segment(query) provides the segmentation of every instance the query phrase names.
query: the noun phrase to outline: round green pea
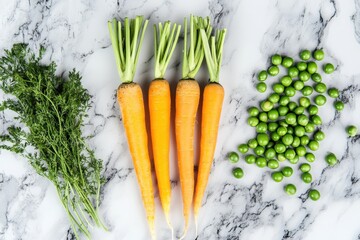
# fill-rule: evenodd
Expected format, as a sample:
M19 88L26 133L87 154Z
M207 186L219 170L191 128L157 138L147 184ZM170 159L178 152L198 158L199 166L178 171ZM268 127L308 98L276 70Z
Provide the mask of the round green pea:
M294 132L296 136L301 137L305 134L305 128L302 126L298 126L300 125L296 126L294 129Z
M270 122L269 124L268 122L268 131L272 132L276 131L277 127L278 127L278 123L274 122Z
M309 149L312 149L310 150L314 151L318 150L319 146L319 145L318 141L314 140L311 140L308 144Z
M294 128L292 126L288 126L287 129L287 133L289 134L293 134L294 132Z
M285 154L284 154L286 158L286 159L291 160L295 158L296 154L295 150L290 148L288 148L285 152Z
M288 113L285 117L286 124L287 123L291 125L294 125L296 122L296 117L295 113Z
M320 192L318 190L312 189L311 189L308 194L308 196L309 196L311 200L316 201L320 198Z
M287 106L279 106L277 110L278 110L279 116L284 116L288 113L289 109Z
M279 114L277 110L275 109L273 109L269 111L268 114L268 119L271 120L277 120L279 118Z
M279 102L279 103L281 106L285 106L288 105L289 101L290 103L290 98L287 96L281 96Z
M268 149L273 147L275 143L273 141L269 141L269 142L266 146L267 150Z
M301 71L299 74L299 79L304 82L308 81L309 80L311 76L309 72L305 71Z
M271 169L276 169L280 166L279 165L278 161L274 159L270 159L267 163L267 166Z
M289 126L284 119L282 120L281 120L278 122L280 126L282 126L286 128Z
M320 116L316 114L311 116L311 121L316 125L321 125L322 124L322 120Z
M283 85L279 83L275 83L272 87L273 91L279 94L283 93L284 91L284 87Z
M238 147L238 151L243 154L247 153L249 149L248 145L246 144L240 144Z
M281 139L283 144L285 144L287 146L291 145L293 141L294 138L293 137L291 134L288 133L284 135L284 137L283 135Z
M267 122L268 120L268 116L266 112L263 112L259 113L259 120L262 122Z
M317 70L317 64L315 62L311 61L307 63L307 69L308 73L312 74L316 72Z
M313 54L314 59L317 59L315 60L320 61L324 59L324 51L322 49L318 49L314 51Z
M288 107L290 111L293 111L297 106L296 102L291 101L291 102L288 103Z
M319 83L317 83L314 87L315 91L319 93L323 93L326 92L327 88L325 84L321 82Z
M256 87L257 91L261 93L264 93L266 91L267 87L266 83L265 82L261 82L257 84Z
M263 122L260 122L256 127L256 132L259 133L266 133L267 129L267 124Z
M288 159L288 161L292 164L297 164L299 161L299 156L297 155L295 155L295 157L291 159Z
M254 148L254 153L259 156L263 155L265 151L265 148L261 146L256 146L258 147Z
M351 125L347 127L346 130L347 134L351 137L354 137L357 133L357 127L353 125Z
M299 146L301 142L300 138L297 136L295 136L292 144L290 145L295 148Z
M318 107L315 105L310 105L307 109L309 113L309 115L314 115L318 113Z
M295 87L294 89L292 86L287 86L289 87L286 87L284 91L286 96L291 97L293 97L296 93Z
M305 49L306 50L302 50L299 55L300 58L305 61L310 59L311 55L311 52L309 50Z
M304 96L308 96L312 94L313 92L313 88L310 86L304 86L301 91Z
M315 124L311 122L309 122L305 127L305 131L306 133L310 133L314 132L315 128Z
M279 94L275 93L272 93L268 98L269 101L273 103L277 103L278 102L280 98Z
M273 65L280 65L282 61L282 57L278 54L276 54L271 57L271 61Z
M280 153L281 154L277 154L277 160L280 162L282 162L286 160L286 158L284 154Z
M300 145L301 146L298 146L295 150L298 156L301 157L305 156L306 152L306 148L304 146Z
M337 111L342 111L344 108L344 103L340 101L335 101L334 104L334 106Z
M290 67L289 67L288 71L288 75L292 78L294 78L298 76L299 72L299 70L294 66Z
M305 154L305 159L309 162L314 162L315 160L315 155L312 153L309 152Z
M328 95L332 98L338 98L339 96L339 90L335 88L332 88L328 89Z
M256 139L249 139L247 144L249 148L252 148L253 149L257 147L258 145L258 143Z
M266 70L263 70L259 72L257 78L258 76L258 80L261 81L265 81L267 79L268 75Z
M281 77L280 81L282 85L286 87L291 85L292 81L292 78L290 76L286 75L282 77Z
M311 78L313 81L318 83L322 81L322 78L320 74L318 73L313 73L311 76Z
M272 179L276 182L281 182L283 179L283 174L280 172L273 172L271 175Z
M265 158L263 157L258 157L257 159L256 157L256 161L255 163L258 167L263 168L266 166L267 166L267 162Z
M302 173L301 177L303 181L303 182L307 183L311 183L312 181L312 176L309 172L306 172Z
M248 110L249 115L253 117L254 117L258 116L259 112L259 109L256 107L250 107Z
M282 167L281 173L282 171L283 176L288 177L290 177L293 173L293 169L291 167L287 166L283 168Z
M326 102L327 100L325 96L321 94L320 94L316 96L315 96L314 100L315 104L319 106L323 106Z
M292 58L288 57L284 57L282 60L282 66L285 66L283 67L288 68L292 66L294 61L293 60Z
M287 132L287 131L286 127L282 126L281 126L277 128L277 131L276 131L279 136L284 136Z
M296 115L300 115L304 113L305 109L304 107L300 106L297 107L293 110Z
M320 141L324 140L325 136L325 133L323 131L319 130L318 131L314 133L314 139L318 141Z
M242 178L244 175L244 173L242 169L238 167L239 168L234 168L232 172L234 177L238 179Z
M286 150L286 146L284 144L280 143L276 143L274 147L275 151L278 153L284 153Z
M248 120L248 124L253 127L256 127L259 122L258 118L254 117L249 117Z
M324 65L323 68L323 69L326 74L330 74L334 72L335 69L333 65L334 64L328 63Z
M229 161L233 163L237 163L239 160L239 155L235 152L230 152L228 155L228 157Z
M289 195L294 195L296 193L296 189L295 185L291 184L287 184L286 186L285 184L284 191Z
M245 162L249 164L251 164L255 163L256 159L255 155L249 154L250 155L246 155L245 158Z
M303 71L307 69L307 63L302 61L297 63L297 67L299 71Z
M276 132L272 132L271 135L271 139L274 141L278 141L280 139L280 135Z
M274 149L273 148L269 148L265 151L265 155L264 153L266 159L271 159L275 157L276 155L276 153Z
M259 145L262 146L266 146L268 144L269 140L269 138L267 134L263 133L259 133L256 138Z
M300 97L299 100L299 105L304 107L306 108L310 106L311 102L309 98L305 97Z
M305 146L306 145L308 144L310 140L308 136L307 135L303 135L305 136L300 137L300 144Z
M266 112L270 111L273 107L274 105L273 103L267 100L263 101L262 101L260 106L263 111Z
M302 126L306 126L308 124L309 120L307 116L303 114L299 114L301 115L298 115L297 119L297 123Z
M303 89L304 85L304 82L300 80L296 80L293 84L293 87L297 90L299 91Z
M275 65L271 66L268 68L268 73L270 76L274 76L278 75L279 71L279 67Z
M325 159L327 163L331 166L335 165L337 163L337 159L335 155L336 154L330 153L327 155L326 155Z
M300 168L301 172L306 173L304 172L308 172L312 169L311 168L310 164L306 163L304 163L300 165Z

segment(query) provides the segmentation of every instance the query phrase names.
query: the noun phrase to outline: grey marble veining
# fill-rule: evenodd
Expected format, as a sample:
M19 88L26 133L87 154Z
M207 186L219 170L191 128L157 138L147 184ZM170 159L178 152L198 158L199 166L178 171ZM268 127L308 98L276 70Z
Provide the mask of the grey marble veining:
M115 95L119 81L107 27L107 21L114 17L120 18L142 14L153 23L167 20L182 23L184 17L190 14L210 16L215 27L226 27L228 31L225 46L220 80L226 91L215 159L199 218L197 236L193 222L186 239L257 239L268 240L281 239L326 239L331 240L346 239L360 239L360 228L358 221L360 214L360 137L348 138L344 129L349 123L359 126L360 112L360 0L312 0L296 1L274 0L242 0L158 1L152 0L128 1L69 1L52 0L48 1L0 0L0 55L15 42L27 42L35 50L42 43L47 49L44 61L54 60L58 65L59 74L65 74L74 67L82 73L83 83L93 97L93 104L84 133L94 136L89 143L98 157L104 160L104 174L106 182L102 190L100 212L110 231L91 230L94 240L135 240L149 239L149 233ZM313 49L320 46L326 50L325 62L332 62L337 70L334 74L323 77L328 86L336 87L341 90L340 98L346 105L341 113L336 112L332 106L332 99L319 111L324 120L321 128L327 136L316 153L317 160L312 166L313 183L309 186L303 183L296 172L292 177L279 184L272 181L269 170L248 165L241 161L237 165L245 170L245 177L239 181L231 176L232 164L225 160L226 154L254 135L254 130L246 124L247 116L246 109L265 97L269 90L264 94L259 94L255 88L257 72L269 65L268 57L273 53L288 54L296 58L299 51L304 48ZM47 180L37 175L25 159L5 151L0 151L0 240L25 240L72 239L70 225L58 199L54 188ZM177 238L181 235L183 226L181 198L174 148L171 152L172 204L171 217ZM152 31L148 28L135 79L146 90L153 75ZM181 39L166 74L173 91L181 72L181 51ZM171 239L156 192L156 227L159 240ZM340 160L336 166L328 167L323 158L328 151L334 152ZM299 189L294 197L287 196L282 190L283 184L293 182ZM311 186L321 192L321 199L315 203L307 198L307 191ZM205 65L197 78L203 87L208 77ZM9 123L0 112L0 130Z

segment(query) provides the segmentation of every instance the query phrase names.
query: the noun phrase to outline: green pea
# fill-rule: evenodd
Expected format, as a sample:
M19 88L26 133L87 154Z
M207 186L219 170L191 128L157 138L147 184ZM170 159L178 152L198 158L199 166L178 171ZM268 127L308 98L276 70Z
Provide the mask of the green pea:
M284 137L283 135L281 139L284 145L285 144L287 146L291 145L292 144L294 139L292 135L288 133L284 135Z
M308 96L312 94L313 92L313 88L310 86L304 86L302 90L301 91L304 96Z
M283 67L288 68L292 66L294 61L293 60L292 58L288 57L284 57L282 60L282 66L285 66Z
M260 122L256 127L256 132L261 133L266 133L267 129L267 124L263 122Z
M278 153L284 153L286 150L286 146L284 144L280 143L276 143L274 147L275 151Z
M286 124L287 123L291 125L294 125L296 122L296 117L295 113L288 113L285 117Z
M335 88L332 88L328 89L328 95L332 98L338 98L339 96L339 90Z
M238 167L239 168L234 168L232 172L234 177L238 179L242 178L244 175L244 173L242 169Z
M310 106L311 102L309 98L305 97L300 97L299 100L299 105L304 107L306 108Z
M279 102L279 103L281 106L285 106L288 105L289 101L290 103L290 98L287 96L281 96Z
M311 122L309 122L305 127L305 131L306 133L310 133L314 132L315 128L315 124Z
M266 146L267 150L268 149L273 147L275 143L273 141L269 141L269 142Z
M279 165L278 161L274 159L270 159L267 163L267 166L271 169L276 169L280 166Z
M300 168L301 172L306 173L304 172L308 172L312 169L311 168L310 164L306 163L304 163L300 165Z
M297 63L297 67L299 71L303 71L307 69L307 63L302 61Z
M315 91L319 93L323 93L326 92L327 88L325 84L321 82L319 83L317 83L314 87Z
M268 69L268 73L270 76L274 76L278 75L279 71L279 70L278 66L274 65L272 67L271 65Z
M300 145L301 146L298 146L295 150L298 156L301 157L305 156L306 152L306 148L304 146Z
M253 149L257 147L258 145L258 143L256 139L249 139L247 144L249 148L252 148Z
M273 107L274 105L273 103L267 100L263 101L262 101L260 106L263 111L266 112L270 111Z
M243 154L247 153L249 149L248 145L246 144L240 144L238 147L238 151Z
M295 87L294 89L292 86L288 86L290 87L286 87L284 91L286 96L291 97L293 97L296 93Z
M266 91L267 87L266 83L265 82L261 82L257 84L256 87L257 91L261 93L264 93Z
M318 73L314 73L311 75L311 79L315 82L321 82L322 80L322 78L320 74Z
M300 115L304 113L305 109L304 107L300 106L299 106L294 109L294 113L297 115Z
M269 138L267 134L263 133L259 133L256 138L259 145L262 146L266 146L268 144L269 140Z
M288 159L288 161L292 164L297 164L299 161L299 156L297 155L295 155L295 157L291 159Z
M296 80L293 84L293 87L297 90L299 91L303 89L304 85L304 82L300 80Z
M334 104L334 106L337 111L342 111L344 108L344 103L340 101L335 101Z
M314 51L313 54L314 59L318 60L319 61L323 60L324 58L324 53L322 49L318 49Z
M248 120L248 124L253 127L256 127L259 122L259 120L255 117L249 117Z
M276 155L276 153L274 149L273 148L269 148L265 151L265 155L264 153L266 159L271 159L275 157Z
M266 70L263 70L259 72L257 78L258 76L258 80L261 81L265 81L267 79L268 75Z
M261 146L256 146L258 147L254 148L254 153L259 156L263 155L265 151L265 148Z
M256 161L255 163L258 167L263 168L266 166L267 166L267 162L265 158L263 157L258 157L257 159L256 157Z
M273 172L271 175L272 179L276 182L281 182L283 179L283 174L280 172Z
M309 172L306 172L302 173L301 177L303 181L303 182L307 183L311 183L312 181L312 176Z
M276 54L271 57L271 61L273 65L280 65L282 61L282 57L278 54Z
M315 155L312 153L309 152L305 154L305 159L309 162L314 162L315 160Z
M268 98L269 101L273 103L277 103L278 102L280 98L279 94L275 93L272 93Z
M298 76L299 72L299 70L294 66L293 66L289 68L288 71L288 75L292 78L294 78Z
M354 137L357 133L357 127L353 125L351 125L347 127L346 130L347 134L351 137Z
M321 94L320 94L316 96L315 96L314 100L315 104L319 106L323 106L326 102L327 100L325 96Z
M282 162L286 160L286 156L285 158L284 154L280 153L281 154L277 154L277 158L279 162Z
M273 109L269 111L268 114L268 119L271 120L277 120L279 118L279 114L277 110L275 109Z
M277 131L276 130L278 126L279 125L275 122L272 122L268 123L268 130L271 132Z
M305 134L305 128L302 126L297 126L294 128L295 134L296 136L301 137Z
M274 141L278 141L280 139L280 135L276 132L272 132L271 135L271 139Z
M262 122L267 122L268 120L268 116L266 112L263 112L259 113L259 120Z
M290 160L294 159L296 155L296 153L294 149L288 148L285 152L285 157Z
M311 121L316 125L321 125L322 124L322 120L319 115L315 115L317 114L311 116Z
M309 149L312 149L310 150L314 151L318 150L319 146L319 145L318 141L314 140L311 140L308 144Z
M249 154L250 155L246 155L245 158L245 162L249 164L251 164L255 163L256 159L255 155Z
M334 64L328 63L324 65L323 68L323 69L326 74L330 74L334 72L335 69L333 65Z
M290 86L292 82L292 78L290 76L286 75L282 77L281 77L280 81L282 85L288 87L286 86Z
M286 128L289 126L286 122L285 120L281 120L277 122L279 123L279 125Z
M281 126L277 128L277 132L279 136L284 136L287 132L287 131L286 127L282 126Z
M299 114L301 115L298 115L297 119L297 123L302 126L306 126L308 124L309 120L307 116L303 114Z
M279 106L277 110L278 110L279 116L284 116L288 113L289 109L287 106Z
M259 109L256 107L250 107L248 110L249 115L253 117L254 117L258 116L259 112Z
M286 186L285 184L284 191L289 195L294 195L296 193L296 189L295 185L291 184L287 184Z
M272 87L273 91L279 94L283 93L284 91L284 87L283 85L279 83L275 83Z
M336 154L330 153L326 155L325 159L327 163L331 166L335 165L337 163L337 159L335 155Z
M307 135L303 135L305 136L300 137L300 144L305 146L306 145L310 142L310 140L308 136Z
M292 144L290 145L295 148L299 146L301 142L300 138L297 136L295 136Z
M316 201L320 198L320 192L318 190L312 189L311 189L308 194L308 196L309 196L311 200Z
M288 107L290 111L293 111L297 106L296 102L291 101L291 102L288 103Z
M228 155L228 157L229 161L233 163L237 163L239 160L239 155L235 152L230 152Z
M292 176L293 172L293 169L291 167L287 166L283 168L282 167L281 173L282 171L283 176L288 177Z
M320 130L319 130L315 133L314 134L314 139L318 141L320 141L324 140L325 136L325 133Z
M309 113L309 115L314 115L318 113L318 107L315 105L310 105L307 109Z
M311 52L310 51L306 49L307 50L302 50L299 55L301 59L305 61L310 59L311 55Z
M307 63L307 71L311 74L315 73L317 70L317 64L315 62L311 61Z
M287 129L287 134L293 134L294 132L294 128L292 126L288 126Z
M299 79L304 82L308 81L309 80L311 76L309 72L305 71L301 71L299 74Z

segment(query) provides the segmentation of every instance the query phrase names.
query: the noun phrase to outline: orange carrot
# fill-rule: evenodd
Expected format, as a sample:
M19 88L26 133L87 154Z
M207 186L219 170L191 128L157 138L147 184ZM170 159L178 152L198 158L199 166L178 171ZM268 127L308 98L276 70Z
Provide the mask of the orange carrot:
M204 57L204 54L198 26L199 21L208 28L209 34L211 31L211 27L209 23L209 19L203 19L199 17L190 16L190 45L188 50L187 45L187 19L184 20L184 45L183 56L182 79L177 83L175 105L176 109L175 122L175 128L178 164L183 204L183 212L185 223L183 238L187 232L194 193L194 138L195 124L199 101L200 95L200 89L198 84L194 79L194 78L200 67Z
M152 145L157 180L160 198L167 222L173 233L169 218L171 195L171 190L169 166L170 131L170 120L171 100L169 83L164 78L165 72L179 37L181 26L174 25L171 32L171 24L168 20L163 26L160 22L158 28L154 25L155 70L155 79L150 83L148 99L149 99L149 110Z
M200 147L200 153L198 173L194 201L194 213L196 222L197 224L197 218L210 173L214 155L216 144L219 123L224 95L224 89L219 83L219 74L221 65L223 44L225 38L226 30L216 31L216 37L209 38L203 28L200 31L207 64L210 77L210 81L204 89L203 102Z
M148 149L148 138L145 121L145 115L143 97L142 91L139 85L133 82L136 66L141 48L145 30L147 26L148 21L143 22L143 16L139 16L134 19L125 18L124 23L114 20L108 23L111 38L118 70L122 82L117 91L117 98L120 106L122 117L130 151L139 185L152 238L155 239L155 213L154 194L152 180L151 167Z

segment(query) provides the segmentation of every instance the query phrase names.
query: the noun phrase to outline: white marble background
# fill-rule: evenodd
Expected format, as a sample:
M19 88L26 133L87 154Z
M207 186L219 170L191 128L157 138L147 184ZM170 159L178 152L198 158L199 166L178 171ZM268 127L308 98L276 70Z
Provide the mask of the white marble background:
M166 20L182 23L183 17L192 14L212 17L214 27L228 27L221 78L226 94L214 166L209 182L207 194L200 215L198 240L213 239L308 239L320 239L335 240L360 239L360 158L359 134L353 139L347 138L344 128L351 123L360 127L360 0L305 0L301 1L281 0L200 0L166 1L146 0L128 1L102 0L88 1L54 0L44 1L0 0L0 55L15 42L27 42L35 49L42 43L47 49L46 61L53 60L59 65L59 74L69 71L74 67L82 73L84 85L93 96L93 106L85 133L95 135L90 143L99 158L103 159L106 183L102 191L101 214L110 231L106 232L96 229L91 230L94 240L135 240L150 239L135 176L115 98L115 91L119 82L106 23L110 18L143 14L153 23ZM337 68L336 74L326 77L325 82L330 86L337 86L341 91L341 98L346 104L344 112L336 113L330 103L319 111L324 120L322 128L327 136L316 155L318 159L313 165L313 186L321 191L322 197L317 203L308 199L306 192L308 188L296 174L289 180L299 186L295 197L288 197L282 190L283 185L272 181L267 170L239 163L245 172L245 177L238 181L231 176L232 165L225 159L225 154L254 135L254 131L246 123L246 108L265 97L255 91L255 72L267 66L269 56L274 53L288 54L295 57L302 48L313 49L317 47L326 48L326 61L332 62ZM69 229L69 223L52 186L47 180L37 175L26 160L6 151L0 151L0 240L57 240L72 239ZM135 81L141 83L145 90L153 76L152 45L152 31L148 29ZM172 152L172 176L173 184L171 217L178 238L182 231L181 198L174 152ZM180 76L180 56L182 41L181 41L166 76L174 87ZM170 239L170 233L165 222L157 197L157 227L158 239ZM323 157L330 149L340 158L340 163L333 167L327 167ZM203 86L208 78L204 71L198 77ZM195 239L195 229L191 228L186 239Z

